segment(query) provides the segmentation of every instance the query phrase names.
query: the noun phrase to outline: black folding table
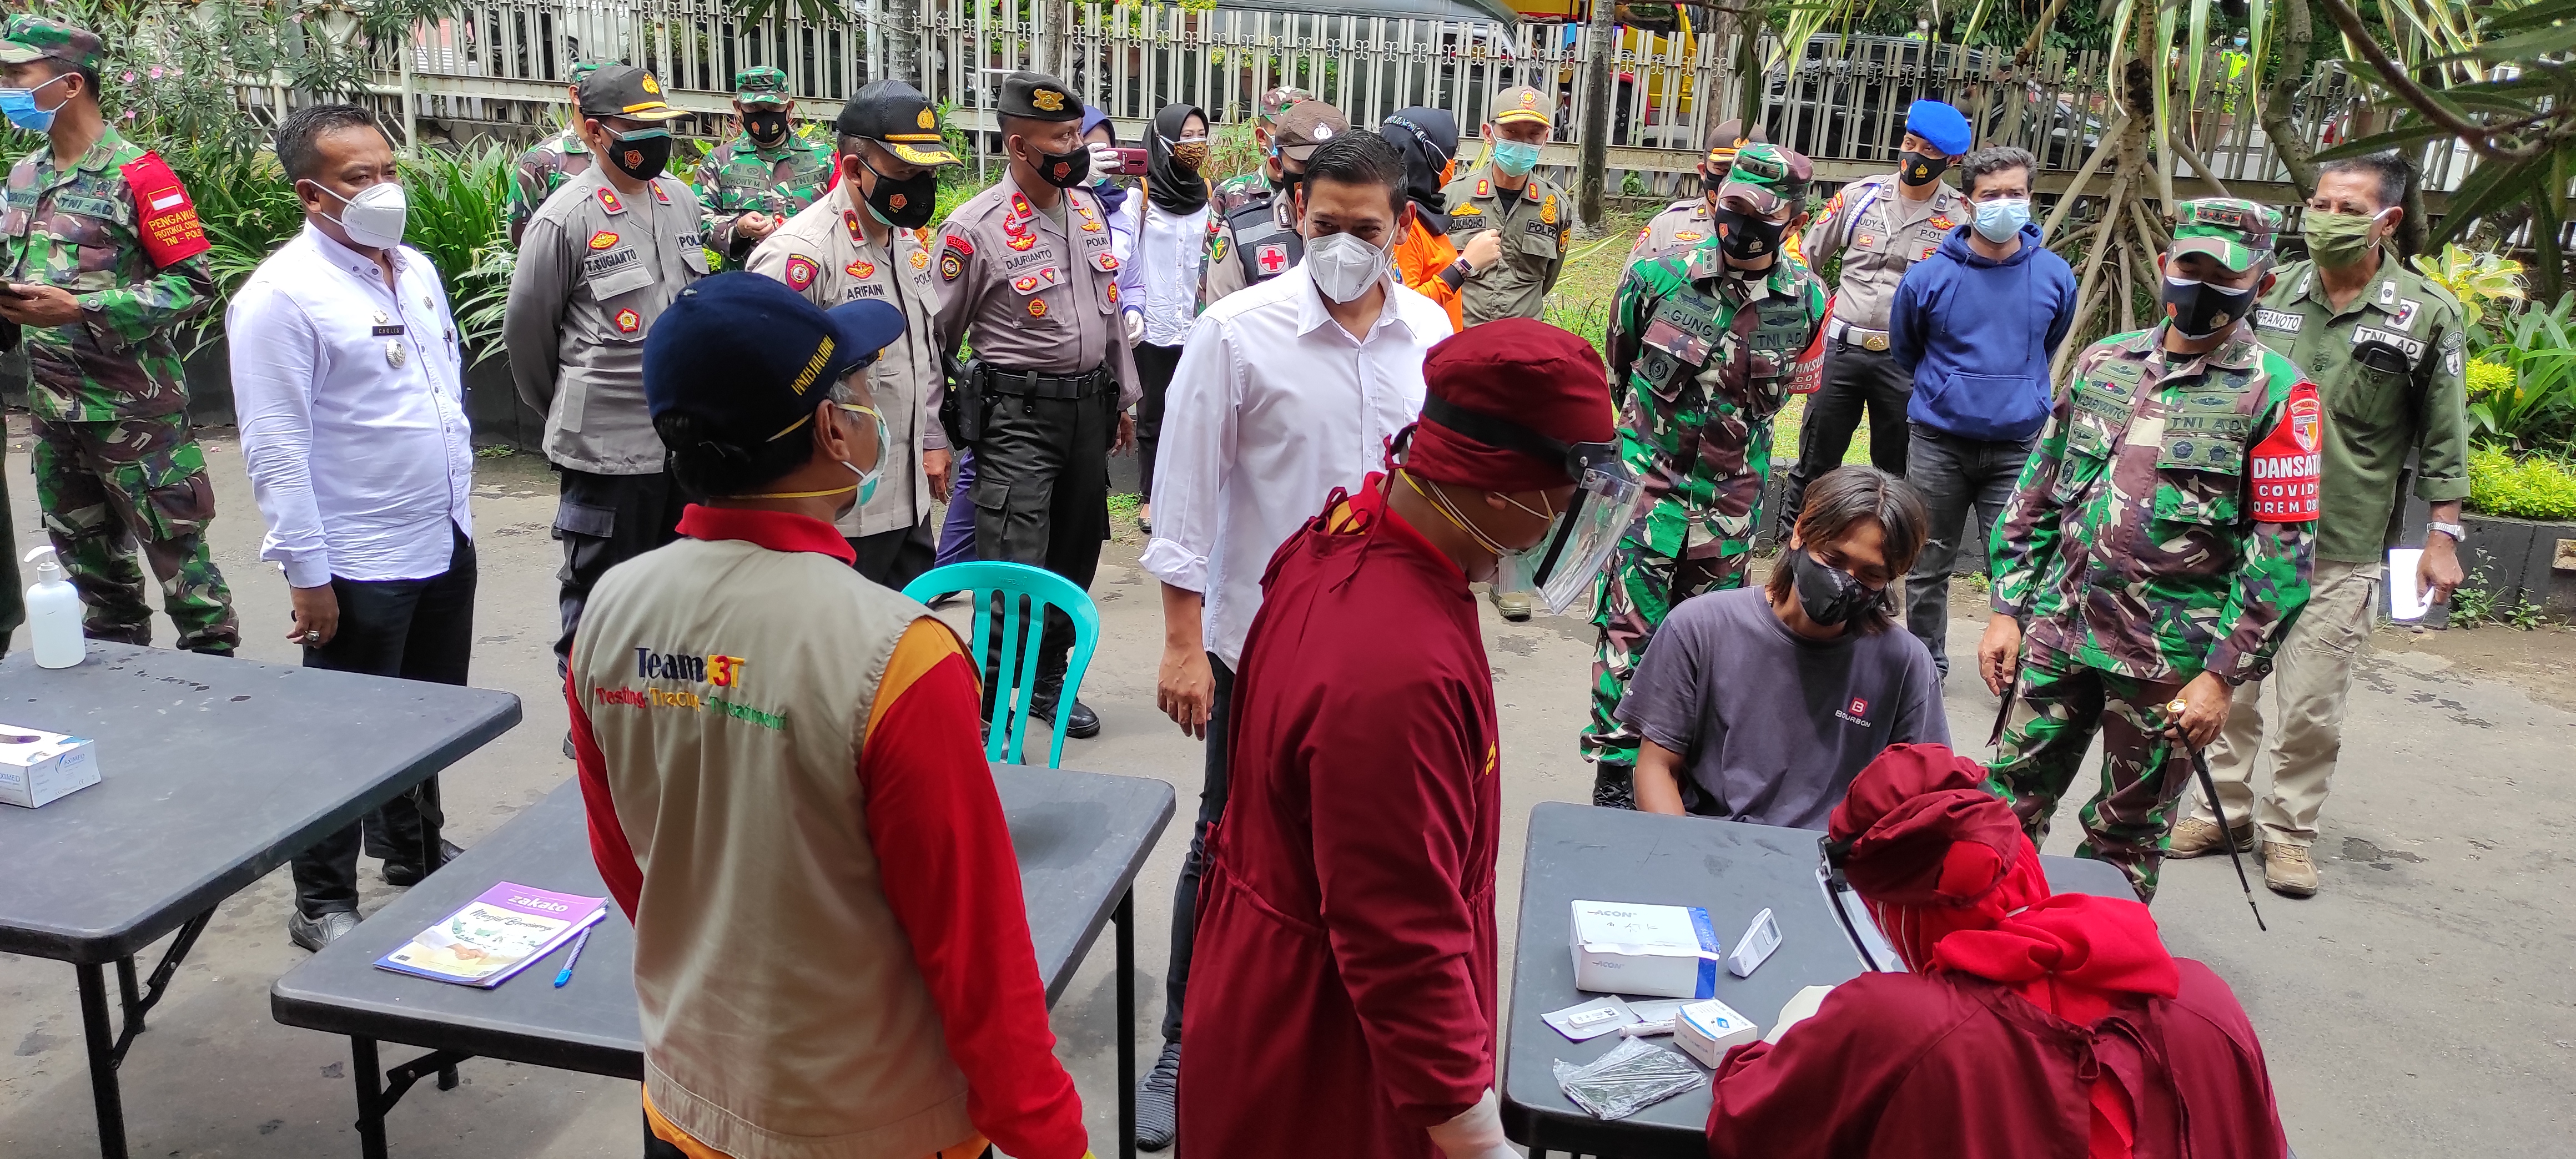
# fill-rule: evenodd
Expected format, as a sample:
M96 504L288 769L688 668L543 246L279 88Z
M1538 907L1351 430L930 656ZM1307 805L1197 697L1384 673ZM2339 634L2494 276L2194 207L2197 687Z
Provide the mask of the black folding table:
M103 1157L128 1155L117 1067L220 902L306 849L490 741L521 720L519 698L506 692L413 682L92 641L85 662L67 669L39 669L23 650L0 663L0 724L93 738L102 782L35 809L0 808L0 950L74 964ZM175 929L176 936L140 986L133 956ZM122 1026L111 1025L104 968L116 969Z
M385 1116L414 1084L435 1074L441 1090L455 1086L455 1064L478 1056L634 1080L643 1078L641 1029L632 982L633 930L616 909L596 927L565 988L550 985L569 950L559 950L490 991L375 969L374 961L500 881L595 897L607 893L591 857L578 785L569 782L279 981L272 987L272 1014L283 1024L350 1036L362 1153L368 1159L386 1157ZM993 767L1018 859L1034 948L1050 1006L1058 999L1105 924L1115 922L1120 1155L1133 1158L1135 1088L1133 882L1174 810L1174 791L1162 781L1016 766ZM421 1046L429 1052L385 1070L378 1061L379 1040Z
M1816 882L1819 834L1814 831L1543 802L1530 815L1516 938L1501 1101L1506 1134L1541 1159L1551 1152L1632 1159L1704 1159L1711 1093L1705 1084L1616 1121L1598 1120L1566 1098L1554 1077L1553 1062L1588 1063L1624 1041L1615 1033L1576 1044L1543 1022L1541 1014L1597 997L1574 988L1571 944L1572 902L1579 900L1703 907L1724 949L1730 951L1761 909L1771 908L1783 941L1749 979L1719 969L1715 997L1767 1028L1787 1001L1805 986L1838 984L1859 974L1861 962ZM2043 855L2042 865L2054 889L2134 898L2124 874L2104 862Z

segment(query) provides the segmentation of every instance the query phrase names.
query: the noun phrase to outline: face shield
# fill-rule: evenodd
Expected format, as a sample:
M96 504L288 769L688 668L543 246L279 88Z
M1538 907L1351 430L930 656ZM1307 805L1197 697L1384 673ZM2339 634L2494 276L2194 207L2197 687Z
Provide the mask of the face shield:
M1565 510L1555 513L1545 535L1530 549L1500 552L1493 588L1496 592L1528 591L1554 615L1561 615L1587 590L1614 547L1642 515L1648 501L1642 482L1620 457L1617 441L1565 444L1508 421L1457 407L1436 396L1425 396L1423 417L1471 439L1561 465L1577 487Z

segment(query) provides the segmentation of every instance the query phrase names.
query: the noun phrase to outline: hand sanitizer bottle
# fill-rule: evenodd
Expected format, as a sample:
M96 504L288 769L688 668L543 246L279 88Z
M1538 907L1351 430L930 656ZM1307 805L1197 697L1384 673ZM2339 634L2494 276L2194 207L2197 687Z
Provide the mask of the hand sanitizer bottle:
M37 581L25 591L27 622L37 665L44 668L67 668L81 663L85 653L82 602L75 587L65 580L52 546L40 546L28 552L24 558L32 563L44 557L37 569Z

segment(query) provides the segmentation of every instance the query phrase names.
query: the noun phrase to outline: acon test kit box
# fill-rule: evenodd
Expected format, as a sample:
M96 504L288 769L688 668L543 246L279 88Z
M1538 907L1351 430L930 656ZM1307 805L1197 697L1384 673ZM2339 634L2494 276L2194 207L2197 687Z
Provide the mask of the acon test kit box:
M101 777L95 755L95 740L0 724L0 803L29 808L39 807L79 789L99 783Z

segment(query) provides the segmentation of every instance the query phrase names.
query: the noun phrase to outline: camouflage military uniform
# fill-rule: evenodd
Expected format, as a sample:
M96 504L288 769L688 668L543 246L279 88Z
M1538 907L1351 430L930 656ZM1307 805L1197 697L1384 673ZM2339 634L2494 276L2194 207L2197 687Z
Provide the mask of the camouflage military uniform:
M30 403L36 437L32 464L43 520L68 576L84 598L86 633L93 638L149 645L151 628L142 570L132 556L138 544L160 585L182 649L228 653L240 639L230 594L201 536L215 512L212 489L187 416L188 395L174 333L178 324L210 307L216 290L203 257L203 232L175 178L152 155L110 129L71 169L58 171L48 147L19 160L10 173L0 234L5 236L7 281L61 286L79 298L84 318L72 325L24 330L33 376ZM166 253L183 253L164 267L147 251L145 229L155 230ZM137 196L137 180L152 190L151 205Z
M2164 351L2165 327L2107 338L2085 351L1992 535L1993 609L2027 624L2015 696L1992 774L2038 841L2098 730L2105 744L2100 793L2079 812L2086 835L2076 854L2118 864L2144 900L2153 898L2172 803L2189 779L2188 755L2173 741L2168 703L2203 670L2236 684L2260 678L2308 597L2323 411L2313 386L2241 322L2220 346L2194 357Z
M707 245L725 256L729 266L739 266L759 239L735 237L734 226L739 217L756 210L782 222L820 199L832 182L834 146L805 140L791 129L772 147L761 147L745 128L726 143L715 148L697 168L693 188L701 205ZM779 69L764 66L747 69L736 76L736 101L741 107L778 112L792 105L786 74Z
M1596 804L1632 806L1628 777L1640 739L1613 716L1652 635L1673 606L1690 596L1744 586L1770 462L1772 419L1794 389L1811 388L1826 301L1822 286L1803 266L1780 260L1748 277L1727 269L1716 237L1685 250L1634 265L1626 272L1615 299L1608 345L1623 457L1644 481L1652 501L1643 521L1620 541L1595 591L1596 651L1591 721L1580 738L1584 756L1596 763ZM1803 196L1803 180L1765 181L1788 195Z
M512 244L517 244L527 222L550 194L570 178L588 170L593 159L576 132L567 129L523 153L517 161L507 198L507 222Z

